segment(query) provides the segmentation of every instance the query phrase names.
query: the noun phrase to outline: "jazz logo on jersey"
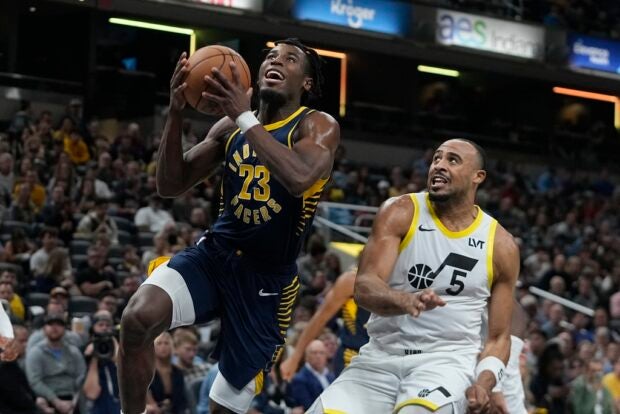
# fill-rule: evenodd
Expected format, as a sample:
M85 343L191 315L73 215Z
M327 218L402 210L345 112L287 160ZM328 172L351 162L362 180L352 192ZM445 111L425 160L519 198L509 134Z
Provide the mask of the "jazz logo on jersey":
M479 260L455 253L450 253L440 265L436 271L433 271L431 267L425 264L416 264L409 269L408 274L408 281L413 288L422 290L431 286L436 278L446 266L454 268L452 278L450 282L450 288L446 289L445 293L452 295L458 295L464 288L464 281L458 278L465 278L470 271L474 268Z
M243 179L242 187L238 194L233 197L231 201L231 205L235 216L240 220L247 224L251 224L260 225L272 219L271 214L280 212L282 208L271 196L271 189L269 184L270 178L270 172L264 165L255 165L251 163L242 163L252 158L256 158L256 153L250 149L249 144L244 144L240 152L239 149L233 153L233 161L228 162L228 168L238 175ZM249 208L249 203L252 203L254 208ZM257 203L262 205L258 206Z

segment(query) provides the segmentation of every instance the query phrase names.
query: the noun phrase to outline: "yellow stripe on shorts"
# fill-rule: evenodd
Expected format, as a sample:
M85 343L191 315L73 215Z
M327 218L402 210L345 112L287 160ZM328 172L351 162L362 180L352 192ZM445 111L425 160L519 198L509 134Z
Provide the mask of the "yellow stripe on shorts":
M264 374L262 370L255 378L255 395L259 395L262 391L264 382Z
M147 277L150 276L153 271L159 266L167 261L171 259L171 257L169 256L160 256L150 261L148 266L147 273Z
M413 405L418 405L426 408L433 412L440 408L438 405L431 402L427 400L420 398L415 398L404 401L397 405L393 412L395 414L397 414L403 407Z

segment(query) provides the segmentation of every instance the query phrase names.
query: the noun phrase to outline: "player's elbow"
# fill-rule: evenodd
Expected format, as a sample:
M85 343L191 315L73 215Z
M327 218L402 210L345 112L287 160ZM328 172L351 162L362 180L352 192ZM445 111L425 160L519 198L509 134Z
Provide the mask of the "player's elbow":
M301 197L309 188L312 184L308 184L308 180L296 174L292 175L283 180L283 184L288 192L295 197Z
M361 275L358 275L354 287L354 299L357 304L361 307L366 308L371 301L370 297L371 291L368 287L364 279Z
M182 194L182 185L176 185L167 181L168 180L158 179L156 183L157 194L163 198L173 198L178 196Z

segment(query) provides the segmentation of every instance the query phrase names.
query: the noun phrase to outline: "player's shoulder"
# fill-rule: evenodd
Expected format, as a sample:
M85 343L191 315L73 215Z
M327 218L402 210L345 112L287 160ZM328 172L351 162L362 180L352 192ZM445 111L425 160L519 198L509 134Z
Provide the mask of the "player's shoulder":
M225 116L216 121L215 123L210 129L207 135L207 138L220 140L224 140L228 138L232 133L239 129L233 120L227 116Z
M415 205L413 201L413 194L408 193L388 198L388 199L383 202L380 208L381 211L388 211L392 212L405 211L409 211L413 212L415 208Z
M498 222L494 239L494 261L501 263L507 260L511 261L518 260L520 252L519 246L515 237Z
M339 135L340 127L338 121L331 115L325 112L317 110L311 110L304 116L300 123L300 128L310 128L315 129L321 131L327 131L331 133L335 133Z
M415 211L415 205L410 194L402 195L391 197L382 203L376 218L375 223L379 226L387 229L391 229L399 234L404 234L409 230Z

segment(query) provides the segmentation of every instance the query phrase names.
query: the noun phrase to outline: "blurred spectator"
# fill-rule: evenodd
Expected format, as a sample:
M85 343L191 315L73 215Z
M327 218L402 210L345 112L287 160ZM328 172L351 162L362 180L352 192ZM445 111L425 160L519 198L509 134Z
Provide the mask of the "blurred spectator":
M568 407L566 401L568 394L568 389L563 381L563 359L559 347L555 344L551 344L546 346L539 359L537 373L531 381L530 388L534 398L535 407L547 409L548 414L565 414Z
M64 151L68 154L70 159L74 164L79 166L84 164L90 160L90 154L87 145L82 136L76 129L70 132L68 139L65 137L63 141Z
M156 194L152 194L149 198L149 205L138 209L135 215L135 223L139 230L154 233L160 232L169 222L174 222L174 219L168 211L162 209L162 199Z
M29 259L35 248L34 244L30 241L22 227L14 227L11 232L11 238L5 246L6 261L12 263L20 265L24 268L24 272L27 273L29 269Z
M159 257L166 256L172 256L171 247L167 235L161 232L153 235L153 240L154 246L143 252L142 259L142 264L144 268L148 268L150 262L155 259Z
M185 384L182 371L171 363L173 349L173 345L171 336L168 332L164 332L155 339L154 349L155 357L155 375L149 387L149 399L160 409L162 413L175 413L183 414L187 408L187 403L185 389Z
M105 234L112 244L118 244L118 229L114 220L108 216L107 212L108 206L108 200L102 199L96 199L94 208L80 220L77 228L76 237L88 239L93 239L98 234Z
M586 366L585 373L576 378L571 385L570 404L574 413L611 414L615 413L614 403L610 391L601 384L603 363L599 360L592 360Z
M306 362L304 366L293 378L287 390L287 394L290 401L290 405L296 407L302 407L306 411L321 393L332 383L335 378L333 373L327 369L327 352L322 341L318 340L314 340L307 347L305 353L305 358Z
M114 178L114 174L112 168L112 158L109 152L105 151L100 154L98 158L97 169L97 178L103 182L109 185L113 184Z
M99 296L98 309L100 311L105 311L109 313L114 323L119 322L118 307L118 300L116 294L111 291L105 291Z
M75 347L66 343L63 339L66 321L64 316L60 314L49 314L45 320L44 331L46 339L28 350L26 356L26 372L28 380L37 397L43 397L49 406L54 407L60 414L67 414L73 411L76 405L77 399L86 370L85 362L79 350Z
M9 153L2 153L0 156L0 200L4 206L9 205L15 182L15 175L13 171L14 163L12 155Z
M15 186L14 193L14 197L17 201L21 194L21 187L25 185L29 188L30 192L30 200L34 206L37 212L44 206L46 198L46 194L45 187L40 184L38 175L35 170L29 170L26 174L23 181Z
M605 375L602 380L603 385L609 390L615 402L615 407L620 407L620 358L616 358L616 359L613 365L613 371Z
M47 293L57 287L62 287L66 289L72 290L76 293L80 293L75 289L71 265L67 249L61 248L55 248L51 252L42 272L34 277L34 286L33 290L38 292Z
M199 342L195 335L189 331L184 330L180 330L174 333L174 355L175 353L174 363L183 373L185 384L189 387L194 381L203 379L206 375L211 365L210 364L195 360L197 355Z
M113 334L113 322L111 314L105 310L100 310L94 314L90 342L85 348L84 355L88 368L85 381L82 388L84 395L88 401L88 414L104 414L120 412L120 401L117 374L117 364L118 342Z
M216 377L219 371L218 368L218 363L215 363L209 370L202 383L199 393L199 400L196 408L197 414L210 414L210 401L209 394Z
M12 316L16 318L19 322L23 322L26 317L26 309L24 305L23 301L19 295L14 292L14 288L12 283L8 282L0 282L0 299L4 299L9 303Z
M13 328L16 342L18 343L18 360L9 362L0 362L0 396L0 412L4 414L31 414L36 413L37 409L35 404L36 398L27 380L23 367L23 359L25 354L27 341L29 332L27 328L21 325L14 325Z
M84 295L97 298L103 291L116 289L116 279L112 269L106 265L106 259L101 247L92 246L88 249L87 256L87 262L85 266L78 270L76 278L76 284Z
M35 221L37 210L36 206L31 200L32 188L29 183L23 183L19 185L19 190L12 202L7 214L9 220L19 221L31 224Z
M542 329L546 334L549 338L556 336L563 329L562 324L565 320L565 316L564 309L561 304L554 303L556 304L551 305L548 321L542 325Z
M298 259L297 263L298 265L298 270L301 283L305 286L309 286L312 282L312 280L317 271L325 269L324 259L327 249L322 239L318 237L311 236L308 242L308 253Z
M58 241L57 237L58 235L58 229L51 227L45 227L40 231L39 235L41 242L41 246L30 258L30 271L33 276L38 276L43 274L52 250L57 247Z
M40 321L36 320L32 322L35 329L28 338L27 347L27 352L29 353L31 349L37 345L45 342L46 338L46 334L44 329L46 318L50 315L56 316L61 315L65 321L68 315L67 308L62 304L63 303L52 296L46 308L46 312L43 316ZM82 339L77 333L67 329L61 339L67 344L78 348L82 347L83 343Z

